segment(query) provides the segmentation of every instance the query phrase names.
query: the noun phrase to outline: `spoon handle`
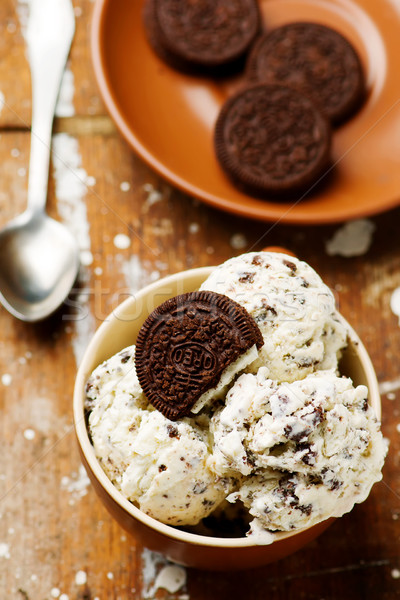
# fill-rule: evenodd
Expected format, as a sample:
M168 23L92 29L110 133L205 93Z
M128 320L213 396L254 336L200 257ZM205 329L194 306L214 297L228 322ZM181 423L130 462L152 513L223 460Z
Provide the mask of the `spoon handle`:
M27 31L28 56L31 71L32 89L32 119L30 160L28 190L28 209L33 212L44 211L47 197L50 155L52 128L55 110L63 74L68 56L75 29L75 20L71 0L31 0L29 21Z

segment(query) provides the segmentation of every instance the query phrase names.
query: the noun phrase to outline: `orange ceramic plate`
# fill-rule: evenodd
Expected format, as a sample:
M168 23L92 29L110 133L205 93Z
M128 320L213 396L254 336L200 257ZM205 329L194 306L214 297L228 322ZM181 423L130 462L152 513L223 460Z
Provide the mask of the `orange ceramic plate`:
M262 220L301 224L330 223L373 214L400 204L400 86L398 72L400 49L400 7L395 0L260 0L265 26L272 27L291 21L306 20L319 22L334 27L348 37L360 54L367 78L368 96L360 111L334 133L333 154L334 167L329 183L313 195L298 202L286 203L252 198L235 188L222 172L213 152L213 127L222 102L242 83L239 79L220 82L207 78L184 75L168 67L153 52L147 42L142 23L143 0L98 0L94 10L92 44L94 65L101 92L107 107L121 132L133 149L164 178L185 192L223 210Z

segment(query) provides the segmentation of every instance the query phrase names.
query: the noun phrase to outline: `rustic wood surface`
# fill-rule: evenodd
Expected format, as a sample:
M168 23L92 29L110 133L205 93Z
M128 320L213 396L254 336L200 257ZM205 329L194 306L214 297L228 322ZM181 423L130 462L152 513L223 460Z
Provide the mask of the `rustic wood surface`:
M116 131L99 96L92 70L89 47L90 23L93 1L74 0L77 29L69 63L74 82L73 115L57 119L54 129L59 142L72 143L74 156L82 162L73 166L79 189L72 198L75 212L70 221L82 239L85 260L78 283L65 307L47 321L33 326L19 322L0 307L0 405L2 462L0 466L0 599L39 600L172 598L190 600L247 598L256 600L311 599L390 599L400 597L400 444L399 381L400 326L390 307L391 292L400 285L400 249L399 238L400 208L371 219L376 227L370 249L359 257L328 256L325 245L339 226L309 227L271 226L220 213L171 188L134 155ZM286 246L314 266L335 292L341 312L351 322L367 346L383 389L383 430L391 445L382 482L376 485L367 501L333 524L326 533L297 554L265 568L240 573L218 574L186 569L186 584L173 594L155 586L155 575L165 564L162 558L152 555L112 521L87 482L80 463L72 422L72 393L75 373L83 348L100 322L128 293L157 278L190 267L217 264L235 254L267 245ZM25 208L30 136L30 79L22 31L28 0L0 0L0 88L4 102L0 115L0 227ZM53 167L50 175L49 212L58 219L63 219L63 180ZM114 236L124 233L130 240L129 248L119 248ZM394 382L390 391L386 382Z

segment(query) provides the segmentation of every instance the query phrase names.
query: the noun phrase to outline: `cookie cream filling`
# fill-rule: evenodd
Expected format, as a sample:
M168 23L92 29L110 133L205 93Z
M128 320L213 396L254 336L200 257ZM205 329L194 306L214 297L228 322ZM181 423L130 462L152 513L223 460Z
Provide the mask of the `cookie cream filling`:
M245 369L251 366L258 358L258 353L257 346L253 345L250 349L238 357L238 359L229 365L223 372L217 385L203 393L191 409L192 414L196 414L205 406L212 402L214 402L224 396L237 375L242 373Z

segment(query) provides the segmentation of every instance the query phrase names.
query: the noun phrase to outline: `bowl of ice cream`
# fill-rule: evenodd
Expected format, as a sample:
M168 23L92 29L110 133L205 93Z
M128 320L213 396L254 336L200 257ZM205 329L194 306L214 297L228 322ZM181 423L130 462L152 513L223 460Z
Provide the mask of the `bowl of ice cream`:
M351 510L354 504L364 501L374 483L380 479L386 448L379 427L381 408L377 381L370 358L354 330L335 309L333 295L310 266L285 254L259 252L240 256L216 268L208 267L181 272L151 284L123 302L99 327L86 351L77 374L74 396L74 422L81 456L95 490L113 517L129 532L150 549L164 553L172 562L204 569L242 569L264 565L295 552L324 531L334 519ZM143 343L143 326L158 307L168 304L169 298L182 298L197 290L230 298L250 315L262 336L262 343L243 350L208 387L181 415L169 417L151 403L139 380L140 370L135 363L135 342ZM187 340L179 330L179 351L174 354L179 369L172 377L180 380L186 363L211 368L213 351L197 324ZM145 359L149 372L165 370L167 381L170 368L158 351ZM182 383L187 386L187 369Z

